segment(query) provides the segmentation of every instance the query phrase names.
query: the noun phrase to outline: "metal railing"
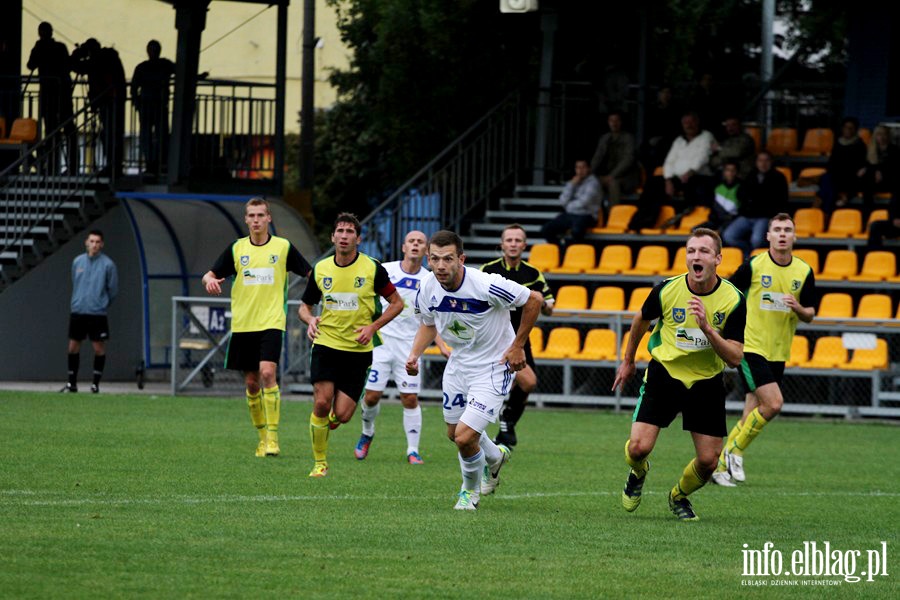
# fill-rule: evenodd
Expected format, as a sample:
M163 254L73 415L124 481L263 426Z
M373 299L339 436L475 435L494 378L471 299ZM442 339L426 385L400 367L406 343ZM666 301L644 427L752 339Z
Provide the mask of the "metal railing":
M472 209L483 203L504 184L514 182L519 171L524 166L529 137L525 106L520 92L514 92L494 107L394 192L361 222L364 250L386 261L399 259L400 244L406 232L413 229L421 230L428 235L443 228L456 229Z

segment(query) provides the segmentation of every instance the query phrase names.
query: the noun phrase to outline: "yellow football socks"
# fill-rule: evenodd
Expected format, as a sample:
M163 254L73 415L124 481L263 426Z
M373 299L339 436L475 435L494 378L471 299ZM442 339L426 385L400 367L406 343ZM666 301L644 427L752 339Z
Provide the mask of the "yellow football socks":
M755 408L747 417L739 433L728 448L729 452L739 456L743 456L743 453L768 422L759 412L758 408Z
M265 423L269 438L277 442L278 429L280 418L280 391L278 385L270 388L266 388L262 390L263 402L265 414Z
M723 449L719 456L716 472L723 472L727 471L727 465L725 461L725 452L729 450L740 431L742 425L739 420L731 430L723 446Z
M685 467L681 478L671 492L672 497L676 500L684 498L705 485L706 481L701 477L696 468L696 458Z
M317 417L313 412L310 417L310 431L313 453L315 462L325 462L328 442L329 429L328 425L329 421L328 417Z
M262 393L259 391L254 395L247 391L246 396L250 414L251 420L259 435L260 441L266 441L266 421L262 405Z
M637 461L631 457L629 452L630 438L625 445L625 458L626 462L632 469L635 474L638 478L643 478L649 469L649 465L647 460Z

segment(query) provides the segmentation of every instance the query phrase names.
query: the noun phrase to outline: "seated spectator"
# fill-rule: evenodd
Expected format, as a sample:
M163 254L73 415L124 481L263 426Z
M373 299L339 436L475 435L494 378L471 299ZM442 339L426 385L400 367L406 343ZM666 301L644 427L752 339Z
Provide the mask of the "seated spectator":
M828 161L825 174L819 180L819 195L821 206L825 212L830 213L837 207L843 206L861 190L860 170L865 168L867 151L865 143L858 136L859 121L852 117L845 117L842 123L841 135L836 141Z
M891 192L896 189L897 171L900 167L900 147L890 141L890 133L886 126L880 125L874 128L872 137L867 149L866 166L859 170L857 174L862 180L861 187L863 191L864 208L868 213L873 207L875 193Z
M753 249L765 246L769 219L779 213L788 211L788 184L784 175L773 167L772 155L764 151L757 155L756 166L747 179L743 181L737 191L738 207L738 215L722 232L723 242L727 245L741 248L745 256L749 256Z
M629 225L629 229L635 231L643 227L653 227L662 205L667 202L677 206L679 203L675 196L678 191L683 194L681 213L684 214L696 206L708 204L712 189L712 181L709 160L715 138L707 131L701 131L697 114L689 111L682 118L683 134L673 142L663 165L663 177L655 176L649 180L639 201L637 210Z
M641 149L641 161L650 173L657 167L661 165L672 143L681 134L680 119L683 114L680 106L674 99L673 91L670 85L664 84L658 89L656 102L647 108L647 114L645 120L645 140Z
M623 120L622 113L615 111L610 113L607 120L609 131L600 138L590 165L591 171L601 182L609 205L619 204L622 194L632 194L640 184L640 174L637 160L635 138L633 134L623 130Z
M871 249L880 249L883 245L883 239L888 238L897 239L900 235L900 200L900 196L895 191L892 195L889 207L889 216L888 220L875 221L871 223L869 232L868 247Z
M553 219L542 226L541 233L548 243L560 245L560 237L571 230L571 243L579 243L583 241L588 229L594 227L597 223L597 218L602 205L602 191L599 180L591 173L590 166L586 160L577 160L575 164L575 175L566 185L560 196L560 201L563 206L563 211Z
M740 119L736 116L728 116L723 123L725 132L722 141L714 144L710 164L713 169L721 172L727 162L734 161L738 168L737 176L742 179L747 177L753 169L756 151L754 139L742 130Z
M738 176L738 164L731 159L724 164L720 184L714 189L714 200L711 213L711 219L707 226L721 230L730 224L738 215L739 202L738 195L740 184Z

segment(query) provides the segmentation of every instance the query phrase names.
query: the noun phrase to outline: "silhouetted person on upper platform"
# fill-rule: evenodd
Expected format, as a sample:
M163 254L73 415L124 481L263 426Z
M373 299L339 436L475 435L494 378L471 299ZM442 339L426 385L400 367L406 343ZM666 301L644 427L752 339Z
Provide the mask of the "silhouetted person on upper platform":
M161 58L161 45L157 40L151 40L147 45L147 52L149 59L136 66L131 83L131 91L132 101L138 112L140 123L140 144L146 167L146 172L155 175L160 175L160 166L166 163L169 129L168 121L169 107L169 82L175 71L175 63L165 58Z
M62 124L73 116L72 92L72 83L69 66L69 54L65 44L54 39L52 24L43 21L38 27L39 38L31 52L27 64L27 68L38 71L40 88L39 98L40 106L40 114L44 124L44 136L50 135ZM68 172L74 174L77 170L77 140L74 122L69 121L65 126L57 146L65 150L65 159ZM59 151L53 153L50 166L51 173L56 174L60 172Z
M117 51L112 48L102 48L96 39L90 38L72 52L72 70L79 74L84 74L88 76L89 98L92 109L98 113L101 127L100 138L106 157L106 164L100 172L101 176L120 175L122 171L124 138L126 86L124 69Z

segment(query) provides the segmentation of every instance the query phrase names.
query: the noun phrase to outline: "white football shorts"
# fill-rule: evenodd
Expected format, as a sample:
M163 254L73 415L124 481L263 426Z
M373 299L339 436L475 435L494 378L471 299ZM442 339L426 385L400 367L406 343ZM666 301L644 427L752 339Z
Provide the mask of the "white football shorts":
M400 393L418 394L420 386L420 375L410 376L406 370L406 361L409 355L410 348L404 344L384 338L384 343L374 348L371 366L365 388L367 390L383 392L389 381L393 380ZM421 359L419 365L421 373Z
M478 371L452 366L445 370L442 383L443 399L443 415L446 423L451 424L462 422L474 430L482 434L489 424L495 422L499 416L503 403L508 395L515 378L515 372L509 371L506 365L492 364Z

